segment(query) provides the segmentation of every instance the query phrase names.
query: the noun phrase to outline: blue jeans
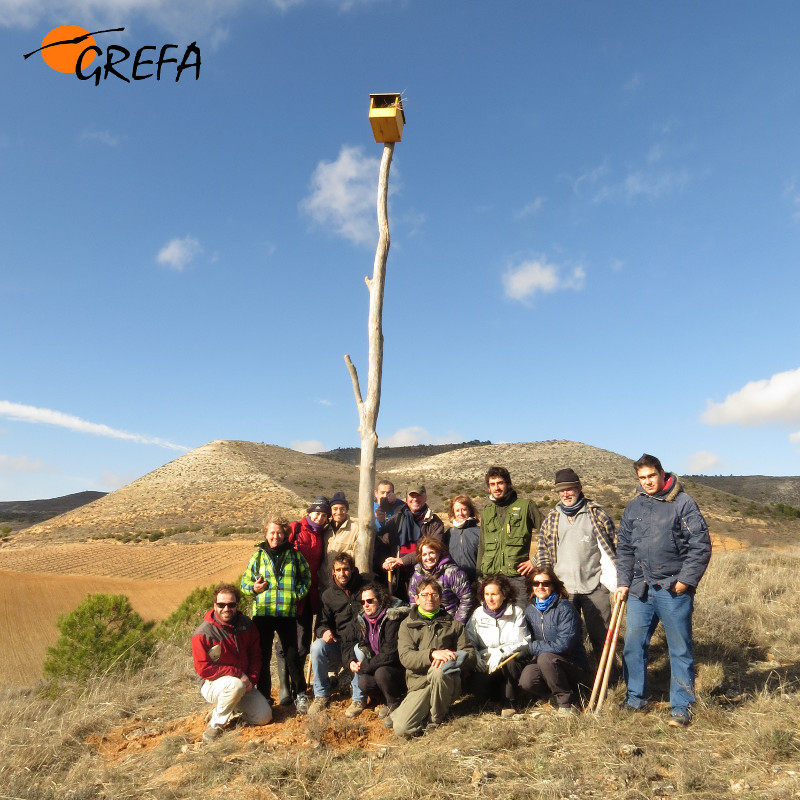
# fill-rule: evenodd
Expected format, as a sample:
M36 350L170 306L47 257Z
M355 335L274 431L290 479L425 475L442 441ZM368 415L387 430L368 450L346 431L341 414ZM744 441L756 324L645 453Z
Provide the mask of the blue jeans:
M676 594L672 589L655 589L651 587L646 600L642 601L632 595L628 595L625 640L623 654L624 677L627 688L626 703L635 708L642 708L647 702L647 676L648 654L651 638L659 622L664 626L669 653L671 671L670 702L673 714L687 715L695 699L695 673L692 636L693 593Z
M311 665L314 673L313 682L314 697L329 697L331 693L331 686L328 671L337 669L342 664L341 653L341 647L339 642L326 642L319 637L311 643L310 653ZM351 685L353 701L364 702L365 696L358 684L358 673L352 673ZM346 669L349 673L349 665L343 665Z

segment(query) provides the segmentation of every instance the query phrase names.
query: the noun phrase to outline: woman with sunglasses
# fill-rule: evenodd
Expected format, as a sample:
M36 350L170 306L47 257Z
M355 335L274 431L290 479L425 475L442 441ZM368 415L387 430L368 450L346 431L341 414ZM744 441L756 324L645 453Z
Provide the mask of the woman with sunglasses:
M405 671L398 656L398 633L400 624L409 611L409 606L399 606L399 600L392 601L384 587L376 583L369 583L360 590L362 610L357 619L360 634L357 642L343 645L343 660L354 674L358 674L358 687L377 705L381 706L377 714L387 727L392 727L391 714L399 705L406 690Z
M567 590L552 568L548 566L537 570L525 579L531 601L525 612L525 618L531 635L530 650L530 663L523 669L519 684L520 688L545 701L551 693L555 698L560 715L575 713L578 683L585 680L588 662L583 642L583 632L580 617L569 600Z

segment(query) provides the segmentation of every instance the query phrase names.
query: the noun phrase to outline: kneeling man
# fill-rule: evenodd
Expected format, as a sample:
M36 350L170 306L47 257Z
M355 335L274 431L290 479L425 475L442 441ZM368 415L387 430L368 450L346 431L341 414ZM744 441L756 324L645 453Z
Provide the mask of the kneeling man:
M420 734L426 721L425 729L430 730L443 722L452 704L461 694L462 679L474 668L476 660L473 648L462 624L456 621L441 605L442 587L433 577L425 577L418 584L417 603L400 625L398 637L398 650L400 661L406 670L407 696L391 715L395 734L401 737L408 737Z
M203 735L203 741L208 743L219 737L234 712L240 712L245 722L251 725L264 725L272 721L272 711L267 699L255 688L262 662L259 635L250 618L240 613L238 608L241 597L239 589L233 585L223 584L214 589L214 605L205 615L203 623L195 630L192 639L192 652L195 671L204 681L200 692L207 702L215 704L209 723Z

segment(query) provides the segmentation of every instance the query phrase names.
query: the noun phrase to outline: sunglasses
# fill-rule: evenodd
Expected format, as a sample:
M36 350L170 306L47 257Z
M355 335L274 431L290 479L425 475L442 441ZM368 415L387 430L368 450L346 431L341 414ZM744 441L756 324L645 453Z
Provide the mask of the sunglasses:
M234 602L229 603L215 603L216 607L223 609L234 609L238 607L238 603Z
M541 581L533 580L532 585L533 588L543 587L544 588L548 588L552 586L552 582L549 580L545 580Z
M379 601L375 598L366 598L361 601L362 606L363 605L371 604L375 604Z

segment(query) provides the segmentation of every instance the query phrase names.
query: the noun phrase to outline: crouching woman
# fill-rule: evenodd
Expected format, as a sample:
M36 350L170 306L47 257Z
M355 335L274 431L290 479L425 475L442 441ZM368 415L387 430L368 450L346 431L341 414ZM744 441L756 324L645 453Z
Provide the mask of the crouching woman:
M531 604L525 609L525 617L531 636L530 650L531 662L524 669L520 678L520 687L543 701L552 694L555 698L559 713L566 714L574 713L578 699L577 694L578 684L586 679L588 661L583 642L583 632L580 617L568 598L568 591L550 566L538 570L526 578Z

